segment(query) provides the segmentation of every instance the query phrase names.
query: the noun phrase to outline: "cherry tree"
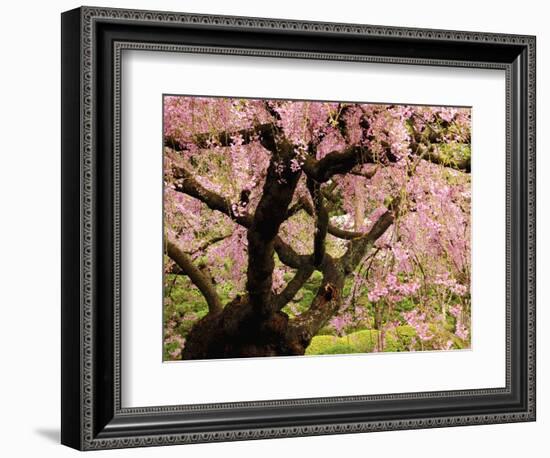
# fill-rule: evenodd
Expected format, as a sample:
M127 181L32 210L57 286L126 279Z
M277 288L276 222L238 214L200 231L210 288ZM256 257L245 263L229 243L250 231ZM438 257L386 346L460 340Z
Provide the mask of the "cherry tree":
M185 275L202 294L209 310L204 317L197 319L181 345L183 359L286 355L301 355L321 328L331 325L338 333L361 319L372 328L386 330L400 320L415 329L415 343L445 349L454 345L448 334L437 334L437 323L454 322L453 337L466 341L469 337L470 230L470 109L461 108L298 101L166 96L164 101L165 271ZM289 314L288 306L316 271L322 276L317 291L305 310ZM357 298L366 292L373 316L365 316L365 308L357 306ZM224 303L218 290L225 284L231 284L230 299ZM396 312L396 306L410 298L411 310Z

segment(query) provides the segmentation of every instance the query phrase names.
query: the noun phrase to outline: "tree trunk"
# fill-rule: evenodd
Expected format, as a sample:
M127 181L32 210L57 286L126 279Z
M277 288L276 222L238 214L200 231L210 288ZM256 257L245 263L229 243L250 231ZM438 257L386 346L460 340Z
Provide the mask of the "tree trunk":
M342 269L330 256L326 256L322 266L324 276L320 287L309 309L291 321L287 314L278 310L266 315L264 311L276 309L277 299L265 307L255 308L247 296L239 296L227 305L222 311L217 310L208 314L194 325L187 337L181 359L214 359L247 357L303 355L313 337L337 312L341 304L341 293L344 283L344 277Z
M207 315L194 325L187 337L181 359L213 359L286 355L299 355L304 353L305 349L302 345L297 345L288 338L288 330L289 316L279 310L267 316L254 312L247 297L238 297L230 303L220 312Z

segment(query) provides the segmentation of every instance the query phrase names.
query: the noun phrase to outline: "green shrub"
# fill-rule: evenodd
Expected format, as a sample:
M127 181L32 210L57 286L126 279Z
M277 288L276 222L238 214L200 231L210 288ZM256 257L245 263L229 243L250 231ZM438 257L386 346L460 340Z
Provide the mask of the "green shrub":
M356 353L360 353L362 352L352 345L344 343L338 342L337 344L330 347L326 349L326 351L322 354L345 354Z
M335 336L325 335L320 336L314 336L310 344L306 349L305 354L308 355L312 355L327 354L326 351L327 349L332 347L337 343L339 338Z
M378 341L379 331L375 330L362 330L350 334L341 338L342 341L348 343L355 348L360 352L364 353L373 352L376 346Z
M327 335L318 335L314 337L304 353L307 355L337 354L358 353L366 353L373 352L376 346L378 338L378 331L374 330L364 330L355 332L343 337L339 337Z
M415 329L412 326L406 325L396 327L394 330L386 332L384 340L384 352L394 352L409 351L409 349L413 339L416 335Z

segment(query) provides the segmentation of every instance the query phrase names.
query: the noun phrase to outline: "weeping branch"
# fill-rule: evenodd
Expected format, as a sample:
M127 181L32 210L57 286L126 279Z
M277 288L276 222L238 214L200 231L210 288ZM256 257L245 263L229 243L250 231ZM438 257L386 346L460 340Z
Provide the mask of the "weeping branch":
M214 237L209 240L206 241L199 246L195 251L195 253L203 251L207 249L211 246L222 241L227 239L227 238L231 237L232 233L227 233L229 234L222 234L218 236Z
M346 230L338 228L338 227L331 224L329 224L328 229L328 233L338 238L346 240L352 240L358 238L363 237L365 234L361 232L351 231Z
M396 197L389 206L388 210L376 221L370 231L362 236L351 241L345 254L340 259L334 259L326 253L320 267L323 277L320 287L308 310L289 322L288 338L292 341L300 341L306 347L314 336L338 310L341 304L341 297L345 279L357 266L368 251L393 223L398 209L399 201Z
M363 175L370 179L376 173L377 169L367 172L358 172L355 167L365 164L375 164L387 162L397 162L400 158L394 155L390 145L383 142L384 155L377 157L368 147L356 145L350 146L341 151L334 151L317 161L312 153L305 158L302 168L308 177L320 183L328 181L333 175L350 173ZM414 132L409 148L413 155L419 156L424 160L465 172L470 173L470 157L446 157L439 152L436 145L444 141L444 132L431 129L427 132ZM344 117L339 118L338 127L343 137L346 137L346 127Z
M335 151L328 154L318 161L311 156L307 156L303 163L302 168L308 177L320 183L323 183L331 179L335 174L345 174L349 173L358 174L371 178L377 172L376 168L371 172L365 172L353 171L358 165L369 164L378 164L384 161L391 163L400 160L391 151L390 145L386 145L386 152L385 157L376 158L372 152L366 147L354 146L349 147L340 152ZM432 145L428 146L424 144L413 141L410 144L410 149L413 155L419 156L424 160L458 170L464 172L470 173L470 157L458 158L454 157L450 158L443 155L439 152L436 146Z

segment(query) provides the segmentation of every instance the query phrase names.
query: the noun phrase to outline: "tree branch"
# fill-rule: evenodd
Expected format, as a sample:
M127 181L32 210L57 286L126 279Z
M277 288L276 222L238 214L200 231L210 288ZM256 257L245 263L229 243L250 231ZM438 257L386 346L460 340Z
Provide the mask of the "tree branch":
M210 314L216 313L222 310L223 306L213 284L207 276L193 264L191 257L182 250L174 239L169 234L166 238L166 254L177 264L184 274L188 276L193 283L202 293L207 303Z
M339 228L328 222L327 227L327 232L332 235L338 238L349 240L361 237L365 235L365 234L361 232L349 231ZM299 200L300 204L298 210L303 210L311 216L314 217L314 210L310 202L303 198Z
M372 167L368 170L361 170L356 168L352 169L349 173L356 176L359 176L370 179L370 178L375 177L374 176L378 170L378 165L370 166Z
M273 123L265 123L263 124L257 124L250 128L242 129L235 131L207 132L196 134L192 137L192 143L199 148L208 148L214 145L224 147L231 146L235 137L242 137L242 144L248 144L255 140L258 137L270 135L274 127ZM185 150L186 148L173 139L166 137L164 144L167 146L177 151Z
M271 313L272 276L275 265L274 257L275 243L281 224L285 221L290 204L301 172L293 172L289 162L295 155L293 146L282 134L276 144L272 145L272 156L260 200L257 206L252 222L247 232L248 248L247 291L253 308L263 314ZM278 137L278 133L274 133L273 139Z
M439 117L434 125L442 126L442 129L436 129L433 124L426 125L420 132L413 127L412 139L410 143L410 147L412 154L418 156L427 161L440 165L468 173L471 172L471 157L453 157L441 154L438 150L438 145L445 143L445 129L450 123ZM465 144L470 144L472 139L468 136Z
M367 147L355 146L350 146L340 152L334 151L328 154L318 161L309 155L305 157L302 168L308 177L320 183L330 180L333 175L351 173L357 165L378 163L383 158L376 158L372 152ZM410 143L410 147L412 154L420 156L424 159L434 163L466 172L470 172L470 158L446 158L438 152L436 148L431 145L429 147L415 139ZM384 159L391 163L400 160L391 151L390 145L384 145L386 153ZM370 178L376 172L376 168L373 173L361 174Z
M180 165L174 165L172 169L174 177L174 186L176 191L184 193L201 201L207 205L212 210L216 210L228 216L235 221L243 226L248 227L252 224L252 219L250 215L238 215L233 212L231 202L226 198L216 193L205 188L197 181L193 177L191 173L184 167Z
M335 260L326 253L321 268L323 279L320 287L308 310L289 322L287 334L287 339L290 345L297 345L303 348L293 348L292 351L299 352L308 346L312 338L329 320L340 308L345 278L356 268L366 252L374 243L393 223L398 206L399 200L395 199L390 205L388 211L381 216L366 235L351 241L347 251L340 259Z
M235 215L232 210L231 202L227 199L212 191L208 190L195 180L190 172L181 166L173 166L175 181L175 190L181 192L198 199L207 205L210 209L222 212L241 225L248 228L252 222L252 217L249 215ZM360 237L364 235L363 233L343 230L329 223L328 226L328 233L339 238L348 240ZM314 216L314 211L310 202L302 198L287 210L287 219L303 209L312 216ZM333 198L322 191L324 197Z
M198 252L203 251L210 247L210 246L222 241L228 238L233 234L230 233L228 234L224 234L216 236L211 239L206 241L199 246L195 251L195 253Z
M389 206L388 210L379 217L368 233L361 237L351 241L346 252L339 260L346 275L352 272L357 266L366 253L393 223L397 214L399 203L399 199L395 198Z
M327 236L329 217L323 202L323 196L320 189L320 184L308 177L307 182L307 186L314 204L314 216L316 229L314 235L314 243L313 262L315 267L319 267L323 261L326 249L325 248L326 234Z
M212 191L207 190L191 176L191 173L182 167L178 167L174 172L177 182L175 188L176 191L184 193L201 201L207 205L212 210L219 211L231 218L237 223L246 228L250 228L252 221L251 215L241 215L237 216L232 212L229 200ZM274 240L274 247L281 261L286 265L293 268L299 268L311 260L309 256L299 254L278 236Z
M298 270L292 279L288 283L282 292L273 298L273 308L275 311L280 310L289 302L291 301L304 284L311 276L315 269L311 264L307 264L299 269Z
M308 346L312 338L328 321L337 311L341 304L343 285L344 287L344 276L338 264L328 253L324 258L322 267L323 279L315 297L308 309L297 317L289 321L287 333L287 340L295 345L301 346L303 348L293 349L299 355Z
M346 174L358 164L371 163L376 163L375 159L372 153L368 148L357 146L350 146L341 152L335 151L328 154L318 161L311 156L307 156L304 161L302 168L308 177L320 183L327 182L334 174Z
M463 172L470 173L471 171L471 157L466 157L460 158L454 157L450 157L443 155L438 151L437 144L432 144L426 145L426 144L413 141L410 147L413 154L420 157L420 158L438 165L440 165L458 170Z
M312 259L311 255L302 255L297 253L290 245L283 241L281 237L277 236L274 240L274 248L281 262L289 267L296 269L299 269L303 267L307 264L312 264Z
M272 159L260 201L253 219L250 215L236 215L233 211L229 200L212 191L208 190L195 180L190 172L181 165L173 166L173 170L175 190L186 194L203 202L212 210L220 211L232 219L237 223L249 229L249 245L248 249L249 265L247 272L248 280L247 284L252 289L259 288L256 295L252 294L257 304L264 304L260 307L268 307L271 292L272 274L274 267L273 253L276 249L280 260L289 267L300 268L310 261L310 257L298 254L277 235L280 225L286 218L288 207L300 174L291 172L289 164L285 167L285 172L279 176ZM287 145L287 154L292 149Z
M211 246L230 237L231 233L218 236L214 237L211 239L206 241L199 246L193 253L188 252L184 252L192 257L196 253L203 251L207 249ZM177 264L174 264L172 269L166 271L171 274L180 275L185 273L179 268Z

